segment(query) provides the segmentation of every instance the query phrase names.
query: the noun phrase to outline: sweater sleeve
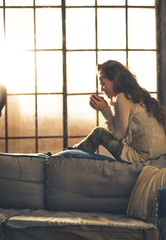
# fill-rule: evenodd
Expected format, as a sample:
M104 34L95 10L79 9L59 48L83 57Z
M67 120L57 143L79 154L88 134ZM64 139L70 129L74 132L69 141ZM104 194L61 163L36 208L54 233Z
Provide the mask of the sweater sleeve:
M111 132L116 139L121 140L125 137L129 122L129 118L131 111L132 104L130 100L125 97L124 93L120 93L116 98L116 101L114 105L114 115L110 107L107 108L102 111L102 115L103 115L106 121L105 122L109 131Z

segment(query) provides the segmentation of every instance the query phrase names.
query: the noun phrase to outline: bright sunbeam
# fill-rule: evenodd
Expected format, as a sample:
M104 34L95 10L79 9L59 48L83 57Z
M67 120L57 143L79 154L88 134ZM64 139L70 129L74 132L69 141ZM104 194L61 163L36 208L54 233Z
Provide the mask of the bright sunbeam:
M0 82L6 86L9 93L17 93L34 92L34 75L35 77L34 70L34 56L33 58L34 53L32 52L25 52L5 47L2 49L0 49L0 63L2 67L2 69L0 73Z

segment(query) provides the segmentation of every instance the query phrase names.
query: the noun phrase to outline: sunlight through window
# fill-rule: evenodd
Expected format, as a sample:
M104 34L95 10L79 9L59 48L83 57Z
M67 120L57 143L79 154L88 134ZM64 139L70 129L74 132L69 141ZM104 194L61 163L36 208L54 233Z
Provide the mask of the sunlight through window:
M111 9L99 8L98 11L98 45L99 49L124 49L126 45L126 38L125 31L126 33L125 20L125 9L120 9L116 8Z
M95 92L96 90L96 70L95 57L95 53L87 52L69 52L67 55L67 77L68 75L67 87L68 93L78 93Z
M14 51L9 49L5 49L7 50L2 54L4 54L3 71L4 76L3 77L3 82L7 87L8 93L30 93L35 92L35 63L34 52Z
M66 16L66 25L67 49L94 49L95 47L95 10L93 9L86 9L82 8L84 9L67 9Z
M36 12L36 42L37 48L48 49L54 49L58 48L61 49L62 47L62 34L61 13L61 9L53 9L48 8L44 9L37 9Z

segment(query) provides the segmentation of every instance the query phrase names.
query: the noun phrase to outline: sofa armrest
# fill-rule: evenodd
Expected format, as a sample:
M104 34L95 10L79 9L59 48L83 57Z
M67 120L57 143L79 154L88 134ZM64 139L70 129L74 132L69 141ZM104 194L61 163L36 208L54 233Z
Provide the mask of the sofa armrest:
M166 186L161 187L158 191L158 196L157 200L158 204L158 219L165 218L166 218Z

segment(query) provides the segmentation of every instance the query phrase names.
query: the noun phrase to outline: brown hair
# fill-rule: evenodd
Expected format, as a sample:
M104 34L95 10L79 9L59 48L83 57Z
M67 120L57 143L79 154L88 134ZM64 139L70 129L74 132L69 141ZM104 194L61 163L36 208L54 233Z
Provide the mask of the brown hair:
M165 110L155 98L151 97L151 96L148 91L140 86L137 81L135 75L131 73L127 67L118 62L113 60L110 60L100 65L98 65L98 70L100 74L103 74L103 76L111 81L114 81L114 92L117 94L123 92L124 92L125 96L133 102L135 103L139 103L141 106L146 107L147 112L155 117L156 117L157 121L164 126L166 126L166 112Z

